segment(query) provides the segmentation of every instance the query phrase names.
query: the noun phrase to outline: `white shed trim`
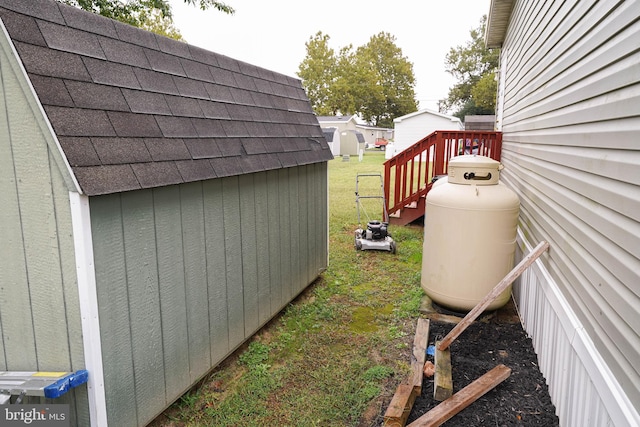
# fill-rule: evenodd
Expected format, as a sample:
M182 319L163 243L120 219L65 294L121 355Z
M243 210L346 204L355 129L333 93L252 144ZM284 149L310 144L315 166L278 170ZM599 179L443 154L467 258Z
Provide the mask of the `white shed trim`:
M107 416L101 343L93 249L90 216L89 200L87 196L73 192L69 192L75 250L76 268L83 337L85 368L89 371L88 389L89 411L92 426L107 426Z

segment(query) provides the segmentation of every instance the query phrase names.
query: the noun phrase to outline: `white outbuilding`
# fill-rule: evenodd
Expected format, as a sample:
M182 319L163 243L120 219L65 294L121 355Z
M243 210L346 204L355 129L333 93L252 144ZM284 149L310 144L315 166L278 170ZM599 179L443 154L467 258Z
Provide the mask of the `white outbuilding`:
M394 119L394 145L396 153L400 152L437 130L464 130L464 126L459 118L451 116L427 109L423 109L416 112L405 115Z

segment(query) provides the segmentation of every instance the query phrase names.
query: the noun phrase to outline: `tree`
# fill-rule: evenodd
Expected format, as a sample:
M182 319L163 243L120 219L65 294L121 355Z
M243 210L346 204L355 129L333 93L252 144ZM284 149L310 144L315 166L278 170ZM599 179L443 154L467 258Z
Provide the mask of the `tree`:
M493 114L495 110L497 87L495 79L495 71L498 67L499 57L499 49L489 49L485 47L484 38L486 23L486 14L481 20L479 27L470 31L471 40L464 45L451 48L445 59L445 70L456 78L457 82L449 91L447 98L439 102L440 110L444 112L454 110L454 115L462 119L468 114Z
M414 91L415 81L412 65L395 44L395 38L387 33L380 33L371 37L368 43L354 50L351 45L341 48L338 55L329 46L330 37L319 32L306 43L307 55L300 64L298 74L309 97L315 112L320 115L335 114L358 114L366 121L377 126L392 127L393 119L417 110Z
M322 115L337 114L338 108L331 99L331 88L335 81L335 73L338 61L336 56L334 50L329 47L329 36L319 32L312 36L305 44L307 51L307 55L299 66L298 76L304 81L304 86L313 108L316 114Z
M63 3L135 26L167 36L182 40L180 33L173 25L171 7L168 0L57 0ZM231 15L235 12L233 8L222 2L215 0L184 0L187 4L199 6L203 11L210 7Z
M161 14L156 8L150 11L142 11L139 16L140 23L140 27L146 30L157 34L175 39L175 40L184 41L184 40L180 32L173 24L171 19Z
M402 55L402 50L395 45L396 38L388 33L380 32L379 34L372 36L367 44L356 51L356 65L359 70L366 70L366 86L361 88L361 105L358 111L367 122L380 126L389 128L393 127L393 119L418 110L415 98L415 77L413 71L413 65L407 58Z

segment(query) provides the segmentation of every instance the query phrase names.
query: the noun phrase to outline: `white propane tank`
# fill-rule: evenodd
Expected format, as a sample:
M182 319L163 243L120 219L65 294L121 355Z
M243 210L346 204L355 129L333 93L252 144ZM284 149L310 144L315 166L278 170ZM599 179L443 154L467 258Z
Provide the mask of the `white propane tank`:
M436 303L457 311L469 311L489 293L512 269L516 245L516 234L520 203L516 194L498 180L502 164L488 157L472 155L454 157L449 161L448 176L437 181L426 197L422 271L421 284L427 295ZM487 310L494 310L506 304L510 298L511 286L488 305Z

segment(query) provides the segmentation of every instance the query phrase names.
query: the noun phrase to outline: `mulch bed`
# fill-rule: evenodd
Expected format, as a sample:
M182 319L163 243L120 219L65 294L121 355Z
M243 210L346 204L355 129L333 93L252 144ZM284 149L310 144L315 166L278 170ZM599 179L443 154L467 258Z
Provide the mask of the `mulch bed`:
M549 395L545 380L539 369L531 341L514 314L513 302L510 302L506 307L493 313L485 314L466 329L450 346L451 354L453 389L455 393L498 365L503 364L512 369L511 376L443 424L447 427L501 426L541 426L550 427L559 426L559 421ZM407 421L407 425L420 417L438 404L433 398L433 377L425 377L421 395L417 398ZM435 341L443 338L456 324L440 320L456 319L445 312L444 316L440 314L431 315L429 339L428 344L435 345ZM427 359L434 363L433 356L428 355Z

